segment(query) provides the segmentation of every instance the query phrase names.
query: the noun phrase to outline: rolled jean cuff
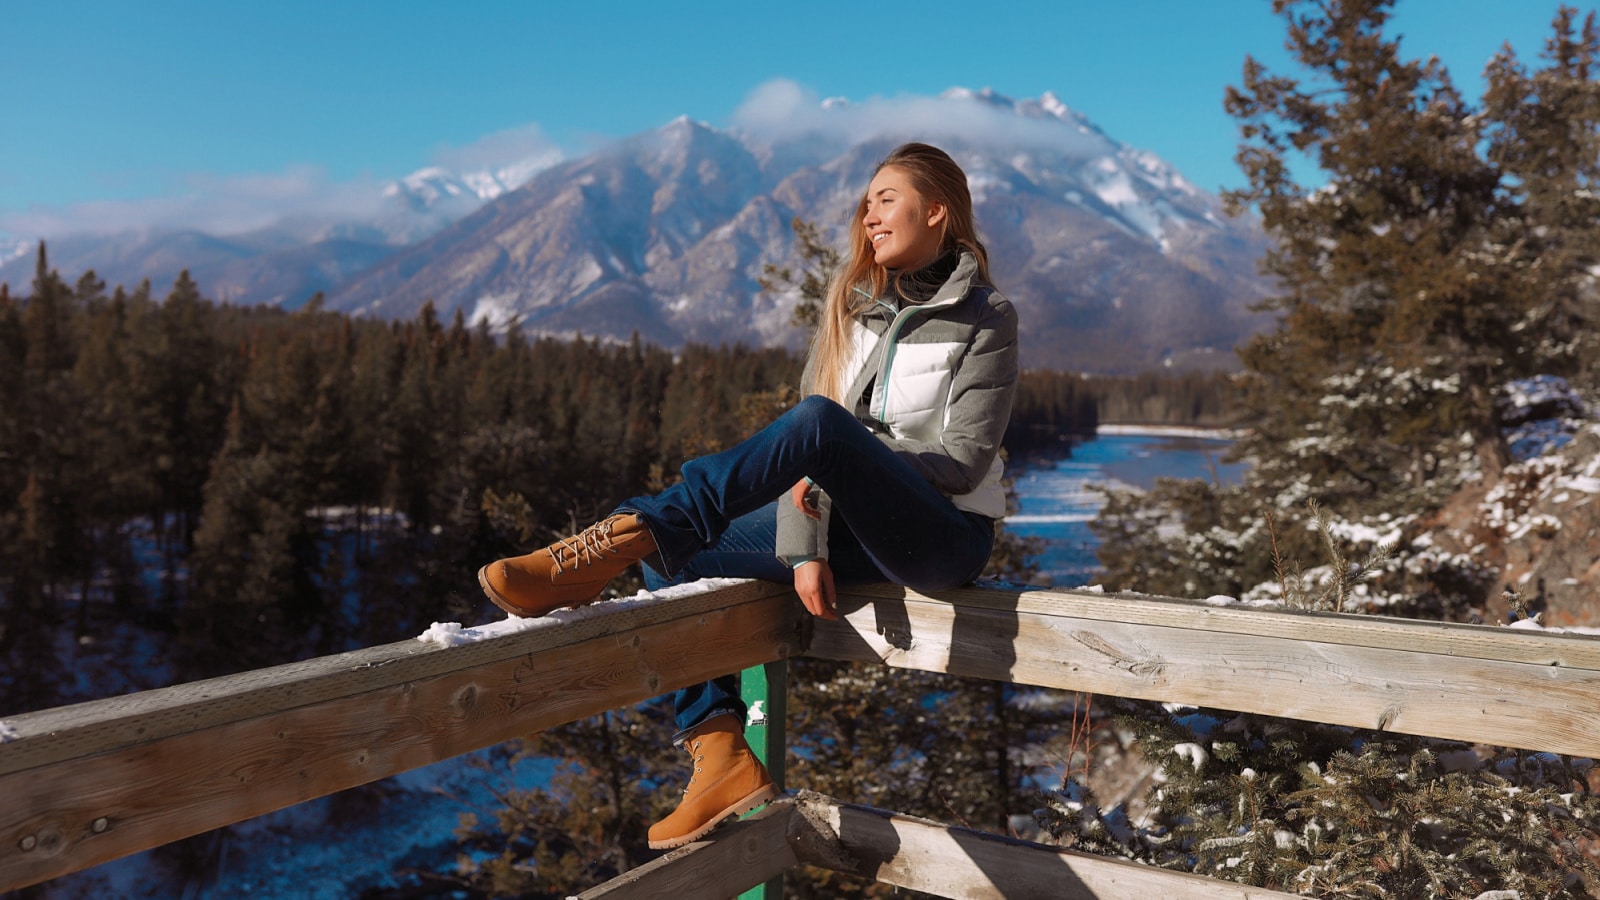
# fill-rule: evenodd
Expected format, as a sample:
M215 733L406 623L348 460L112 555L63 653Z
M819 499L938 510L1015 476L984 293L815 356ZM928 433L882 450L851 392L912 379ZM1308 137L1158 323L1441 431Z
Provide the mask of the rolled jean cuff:
M708 722L720 717L726 716L739 718L739 712L732 710L714 711L699 722L675 733L672 738L672 745L676 747L683 747L691 733ZM742 729L746 723L740 720L737 725Z

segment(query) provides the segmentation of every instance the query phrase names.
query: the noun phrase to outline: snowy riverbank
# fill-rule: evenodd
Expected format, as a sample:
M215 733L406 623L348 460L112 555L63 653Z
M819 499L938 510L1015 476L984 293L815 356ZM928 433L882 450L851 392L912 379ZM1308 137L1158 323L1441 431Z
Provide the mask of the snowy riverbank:
M1156 425L1107 423L1098 425L1096 429L1096 436L1184 437L1205 440L1232 441L1243 435L1243 430L1220 428L1177 425Z

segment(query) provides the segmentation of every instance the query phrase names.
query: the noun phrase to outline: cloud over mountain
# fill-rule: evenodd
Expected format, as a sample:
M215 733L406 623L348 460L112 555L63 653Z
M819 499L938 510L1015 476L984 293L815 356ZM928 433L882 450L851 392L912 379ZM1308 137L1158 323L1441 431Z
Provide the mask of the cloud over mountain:
M787 79L774 79L755 88L731 117L730 126L758 141L779 142L805 137L822 137L850 144L914 133L932 144L953 139L978 148L1019 150L1046 149L1062 155L1088 158L1114 152L1118 145L1048 91L1040 99L1016 101L988 90L977 91L955 88L937 96L911 95L871 98L857 102L842 98L820 99L815 92ZM1071 128L1060 128L1062 121L1070 122Z

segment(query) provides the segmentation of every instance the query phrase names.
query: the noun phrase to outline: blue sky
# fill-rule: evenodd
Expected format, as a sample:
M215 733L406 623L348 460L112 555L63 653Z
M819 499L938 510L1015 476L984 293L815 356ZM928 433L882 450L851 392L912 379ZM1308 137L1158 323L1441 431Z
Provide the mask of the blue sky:
M1138 0L1001 4L991 11L974 2L841 3L423 2L0 0L0 89L6 136L0 140L0 234L65 228L110 214L158 218L226 194L238 202L363 190L431 164L470 161L498 148L556 146L571 154L660 125L679 115L725 126L758 88L782 78L819 97L884 98L933 95L951 86L988 87L1018 99L1052 91L1124 143L1154 151L1207 190L1241 183L1231 158L1238 138L1221 102L1248 52L1287 73L1282 24L1265 0ZM1507 39L1530 62L1541 47L1557 5L1539 0L1399 0L1394 26L1409 56L1439 55L1469 96L1477 97L1484 64Z

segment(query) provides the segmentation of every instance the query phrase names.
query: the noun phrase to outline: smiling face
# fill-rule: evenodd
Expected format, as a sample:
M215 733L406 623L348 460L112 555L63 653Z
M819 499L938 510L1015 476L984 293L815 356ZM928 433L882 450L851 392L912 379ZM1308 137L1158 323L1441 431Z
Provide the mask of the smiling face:
M943 204L928 201L916 190L907 174L895 166L885 166L876 174L867 190L862 223L873 250L875 263L889 269L909 270L923 267L938 258L943 240L946 211Z

